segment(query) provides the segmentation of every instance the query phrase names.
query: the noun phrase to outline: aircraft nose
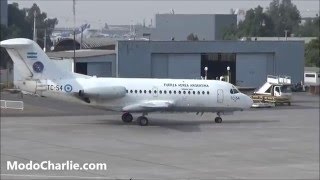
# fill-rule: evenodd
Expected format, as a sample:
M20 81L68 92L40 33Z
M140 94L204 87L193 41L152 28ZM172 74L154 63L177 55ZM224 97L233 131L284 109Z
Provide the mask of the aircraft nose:
M251 107L253 103L253 101L250 96L243 94L245 98L244 99L244 103L246 107L247 108L251 108Z

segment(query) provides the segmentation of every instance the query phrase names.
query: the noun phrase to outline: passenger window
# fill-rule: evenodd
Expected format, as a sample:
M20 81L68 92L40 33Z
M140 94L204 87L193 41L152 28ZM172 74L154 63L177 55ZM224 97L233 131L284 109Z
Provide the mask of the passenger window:
M233 89L230 89L230 94L234 94Z

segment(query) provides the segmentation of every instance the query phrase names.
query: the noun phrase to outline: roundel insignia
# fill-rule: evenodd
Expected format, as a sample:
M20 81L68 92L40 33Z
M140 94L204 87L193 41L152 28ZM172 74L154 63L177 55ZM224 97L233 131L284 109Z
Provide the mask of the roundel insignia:
M43 71L44 67L43 63L42 63L39 61L38 61L34 63L33 66L33 70L38 73L41 73Z
M73 88L72 87L70 84L66 84L64 87L65 92L71 92Z

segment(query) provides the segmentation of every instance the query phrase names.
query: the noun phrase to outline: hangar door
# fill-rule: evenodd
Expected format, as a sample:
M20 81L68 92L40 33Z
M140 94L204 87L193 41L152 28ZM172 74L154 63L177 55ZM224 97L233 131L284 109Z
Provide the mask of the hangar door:
M273 54L264 53L258 54L251 54L247 53L249 54L237 54L236 57L236 84L237 86L248 87L252 87L257 88L263 85L265 82L268 74L274 74L274 61Z
M168 78L168 54L152 54L151 57L151 77L154 78Z
M112 77L112 63L110 62L89 62L91 63L87 63L87 75L101 77Z
M176 79L180 78L193 79L200 79L201 75L201 54L169 54L168 61L168 77L171 78L176 78Z
M156 78L173 78L177 79L178 78L195 79L199 79L201 75L201 54L152 54L151 57L151 77Z

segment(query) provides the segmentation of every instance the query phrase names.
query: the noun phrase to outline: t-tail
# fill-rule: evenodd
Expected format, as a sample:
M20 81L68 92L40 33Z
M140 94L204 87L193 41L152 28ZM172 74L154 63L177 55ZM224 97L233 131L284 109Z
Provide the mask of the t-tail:
M22 38L18 38L14 39L5 40L0 42L0 46L5 48L13 61L14 67L19 74L19 81L14 82L15 86L20 89L27 92L39 94L49 88L48 84L59 84L59 82L69 80L73 80L81 75L66 71L66 70L59 68L57 64L51 60L39 46L38 44L31 40Z

